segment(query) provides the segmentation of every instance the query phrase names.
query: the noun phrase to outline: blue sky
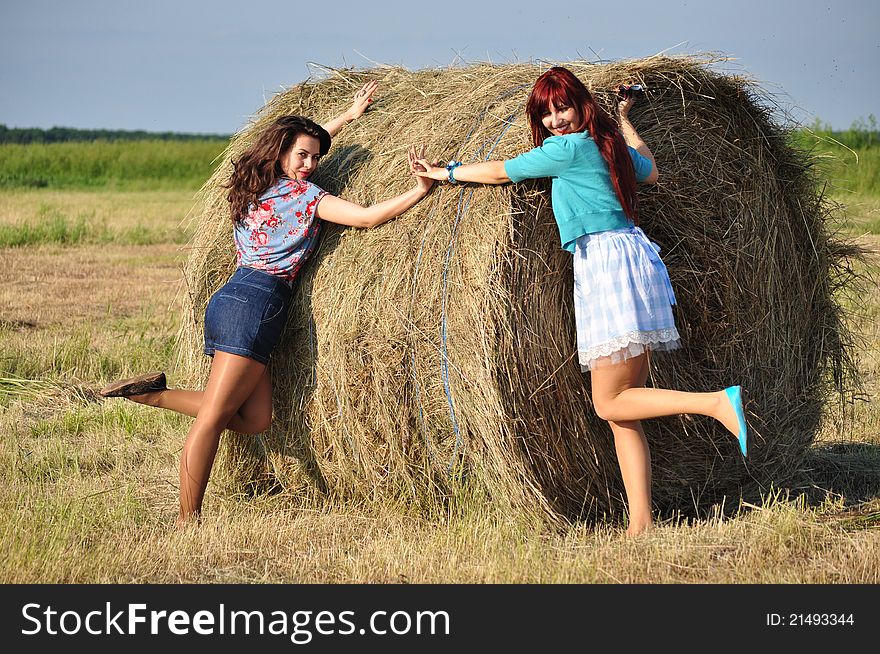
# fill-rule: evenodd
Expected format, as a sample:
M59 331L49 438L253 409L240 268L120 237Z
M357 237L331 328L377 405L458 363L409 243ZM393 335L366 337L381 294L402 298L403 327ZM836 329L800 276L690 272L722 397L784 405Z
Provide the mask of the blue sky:
M538 2L487 0L428 2L394 0L315 2L200 0L106 1L3 0L0 28L0 122L12 127L68 127L223 133L235 132L273 94L310 76L309 61L329 66L369 67L375 62L402 65L411 69L449 65L454 62L596 59L611 60L648 56L665 50L672 54L719 52L736 59L725 69L750 75L780 97L797 121L810 122L817 117L837 128L847 128L857 117L880 116L880 4L873 0L730 0L587 2L580 0Z

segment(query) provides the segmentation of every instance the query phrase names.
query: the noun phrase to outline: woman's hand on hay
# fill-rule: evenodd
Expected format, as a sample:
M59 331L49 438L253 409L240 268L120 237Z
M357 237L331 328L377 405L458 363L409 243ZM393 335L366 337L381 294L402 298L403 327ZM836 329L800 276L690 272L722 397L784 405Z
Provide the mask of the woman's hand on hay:
M372 80L364 84L355 94L352 104L346 113L346 119L350 122L360 117L372 103L372 96L378 87L378 81Z
M372 95L378 87L378 83L374 80L366 83L355 93L352 104L349 108L332 119L320 125L330 134L331 137L335 137L340 131L344 127L361 116L372 102Z
M316 209L316 216L323 220L342 225L360 228L371 228L376 227L400 215L424 199L433 186L433 181L418 176L415 187L397 196L369 206L362 206L330 194L324 195ZM425 146L409 148L408 156L411 174L415 175L421 161L425 156Z
M416 181L418 188L426 193L432 188L435 180L425 175L426 167L432 167L437 166L439 162L435 161L431 165L425 158L425 146L421 145L418 149L416 146L411 146L408 156L411 174L416 177Z
M448 173L445 166L439 166L439 161L429 162L423 156L419 156L411 165L413 174L422 179L426 179L434 181L446 181L448 178Z
M439 166L437 161L431 163L424 159L420 159L418 163L425 171L415 171L416 175L437 181L448 181L452 183L458 183L471 182L481 184L500 185L511 181L505 170L505 162L501 160L491 160L462 165L461 162L450 162L449 166ZM450 166L454 170L450 172Z

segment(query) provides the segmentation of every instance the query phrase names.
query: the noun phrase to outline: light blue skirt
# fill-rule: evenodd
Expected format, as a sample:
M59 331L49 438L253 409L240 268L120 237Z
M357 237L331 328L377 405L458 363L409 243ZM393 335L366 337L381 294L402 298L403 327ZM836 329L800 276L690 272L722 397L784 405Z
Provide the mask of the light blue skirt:
M584 235L577 240L574 256L574 301L579 361L583 371L604 365L613 365L649 351L669 351L681 347L671 308L676 302L667 270L659 255L659 246L649 240L640 227L632 227Z

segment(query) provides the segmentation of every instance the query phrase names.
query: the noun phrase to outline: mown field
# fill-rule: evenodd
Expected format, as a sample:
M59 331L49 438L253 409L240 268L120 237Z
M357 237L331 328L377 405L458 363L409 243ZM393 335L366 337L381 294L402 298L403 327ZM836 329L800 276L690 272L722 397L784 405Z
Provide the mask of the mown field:
M190 420L121 400L101 400L94 391L109 380L150 369L173 370L175 336L180 323L183 263L192 229L185 217L222 144L210 141L187 143L0 145L0 392L0 580L9 583L342 582L485 583L878 583L880 576L880 291L876 256L859 267L871 279L858 293L840 300L852 311L852 326L862 339L859 357L865 392L842 412L832 409L814 448L809 488L773 490L759 505L743 504L735 516L687 520L668 515L656 530L639 539L624 539L621 524L577 524L558 532L475 504L454 515L425 516L385 506L342 504L287 492L247 497L213 482L209 485L202 524L181 531L173 528L177 509L177 460ZM880 147L851 150L820 141L818 165L829 182L827 194L841 205L833 227L874 252L880 252Z

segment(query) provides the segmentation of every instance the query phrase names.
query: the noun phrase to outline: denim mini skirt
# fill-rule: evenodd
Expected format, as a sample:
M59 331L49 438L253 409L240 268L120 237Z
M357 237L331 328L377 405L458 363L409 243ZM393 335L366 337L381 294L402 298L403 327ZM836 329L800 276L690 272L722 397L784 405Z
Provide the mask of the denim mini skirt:
M247 357L267 365L271 353L277 344L286 323L292 296L291 286L284 280L272 274L246 267L239 267L226 284L216 291L210 299L206 308L204 330L206 355L213 356L216 350Z

